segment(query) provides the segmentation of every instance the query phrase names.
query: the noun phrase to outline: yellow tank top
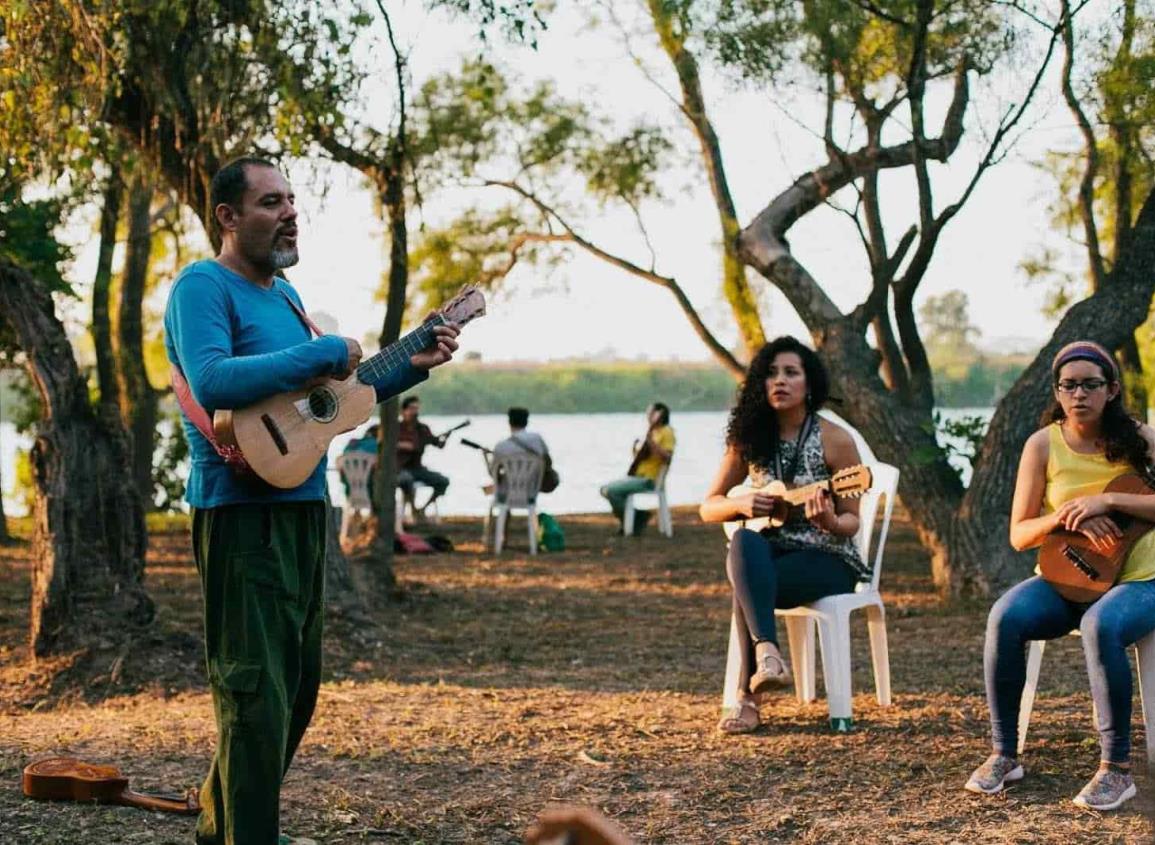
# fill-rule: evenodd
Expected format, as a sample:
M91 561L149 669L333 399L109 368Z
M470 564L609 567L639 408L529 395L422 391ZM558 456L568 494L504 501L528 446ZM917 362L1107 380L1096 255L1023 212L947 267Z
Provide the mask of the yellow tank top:
M1113 463L1108 461L1103 453L1085 454L1073 451L1065 440L1059 423L1053 423L1048 427L1049 439L1049 455L1046 468L1046 490L1044 495L1043 514L1052 513L1070 499L1101 493L1114 478L1133 471L1127 462ZM1143 537L1134 545L1120 574L1119 582L1150 580L1155 577L1155 529Z

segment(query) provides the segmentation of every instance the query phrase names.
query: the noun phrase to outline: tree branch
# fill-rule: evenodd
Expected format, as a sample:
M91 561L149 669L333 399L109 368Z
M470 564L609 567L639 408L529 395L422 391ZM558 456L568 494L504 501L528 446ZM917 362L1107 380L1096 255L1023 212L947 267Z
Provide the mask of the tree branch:
M665 288L672 294L699 337L707 346L715 357L736 377L742 377L745 373L745 366L717 340L703 321L676 279L656 273L622 257L609 252L583 237L554 209L534 194L516 183L502 180L485 180L485 186L502 187L519 195L534 205L545 218L555 221L565 233L526 233L520 236L524 242L533 241L549 243L569 242L607 263L636 277Z
M1094 209L1094 186L1099 164L1097 142L1093 129L1074 91L1071 78L1075 59L1074 25L1069 0L1061 0L1061 20L1065 53L1062 74L1062 90L1064 98L1078 126L1084 142L1085 165L1078 192L1078 209L1083 226L1093 289L1098 289L1103 284L1106 274Z

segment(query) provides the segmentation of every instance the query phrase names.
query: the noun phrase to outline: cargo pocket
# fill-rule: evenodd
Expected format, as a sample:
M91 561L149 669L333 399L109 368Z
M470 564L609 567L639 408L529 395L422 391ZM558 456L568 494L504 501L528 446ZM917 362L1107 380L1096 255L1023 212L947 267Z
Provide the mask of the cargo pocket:
M263 669L259 663L228 660L215 660L210 663L209 672L211 682L217 691L217 702L222 729L232 725L244 724L247 720L246 713L252 711L251 702L255 701Z

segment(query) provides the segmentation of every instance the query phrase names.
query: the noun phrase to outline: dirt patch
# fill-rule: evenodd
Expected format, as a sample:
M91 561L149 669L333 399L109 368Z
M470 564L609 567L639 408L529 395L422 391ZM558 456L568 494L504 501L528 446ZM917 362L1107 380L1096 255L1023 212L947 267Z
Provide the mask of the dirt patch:
M550 801L598 805L643 843L887 842L902 843L1151 843L1152 783L1140 772L1140 797L1119 814L1081 812L1069 802L1097 764L1097 742L1079 643L1061 641L1048 649L1025 763L1030 776L1002 797L979 799L959 787L987 752L987 722L980 670L985 606L940 607L931 589L927 561L900 513L883 575L892 660L894 707L875 704L864 622L854 622L855 732L842 736L827 731L825 701L803 706L784 694L763 706L764 729L750 737L726 738L715 733L729 612L721 532L678 512L674 538L617 539L605 517L566 517L567 552L529 558L519 529L501 559L484 552L478 521L452 520L443 527L458 551L397 562L403 599L380 610L372 622L330 618L326 642L327 674L318 713L284 787L284 829L328 843L516 843L531 818ZM27 548L0 549L0 843L191 843L193 821L132 810L30 802L19 794L19 770L30 758L66 753L120 764L141 788L181 789L202 777L213 745L213 725L200 656L199 593L184 533L153 534L147 583L159 607L158 621L121 655L65 658L30 669L26 661Z

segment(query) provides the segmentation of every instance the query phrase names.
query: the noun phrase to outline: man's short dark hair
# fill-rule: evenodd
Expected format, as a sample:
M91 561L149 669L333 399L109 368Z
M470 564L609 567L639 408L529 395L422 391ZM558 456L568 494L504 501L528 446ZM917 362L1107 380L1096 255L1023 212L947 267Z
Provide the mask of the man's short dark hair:
M521 428L525 428L528 422L529 412L526 408L520 407L512 407L508 409L508 419L510 427Z
M415 403L419 402L419 397L415 395L411 395L403 399L401 406L401 411L406 409Z
M238 207L248 186L245 171L246 166L277 168L276 164L269 160L255 156L242 156L229 161L213 176L210 187L210 213L213 226L219 234L220 225L216 218L215 209L222 204Z

